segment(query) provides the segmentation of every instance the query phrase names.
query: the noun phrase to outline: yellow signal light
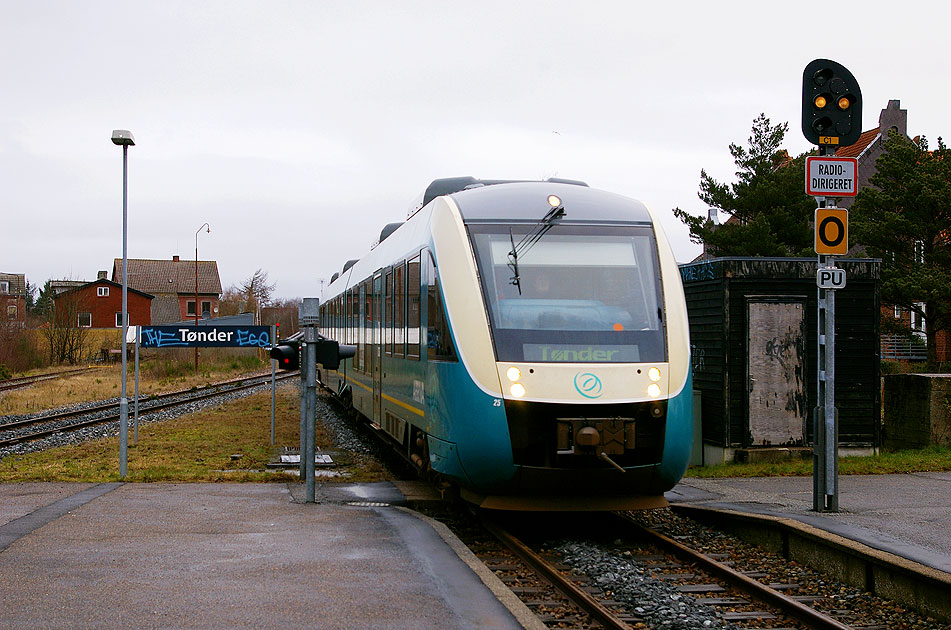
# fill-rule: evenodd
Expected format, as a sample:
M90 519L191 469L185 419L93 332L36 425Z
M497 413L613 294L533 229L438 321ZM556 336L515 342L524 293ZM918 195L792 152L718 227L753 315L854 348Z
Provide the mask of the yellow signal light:
M827 104L827 98L823 95L818 95L814 100L814 104L816 108L821 109L825 108Z
M843 110L847 110L851 105L851 100L847 97L840 97L837 102L839 109Z

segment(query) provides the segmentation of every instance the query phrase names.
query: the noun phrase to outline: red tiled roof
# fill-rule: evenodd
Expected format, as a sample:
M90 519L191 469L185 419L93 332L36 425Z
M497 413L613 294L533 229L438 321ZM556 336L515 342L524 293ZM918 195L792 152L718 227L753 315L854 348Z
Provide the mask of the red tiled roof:
M839 157L848 157L857 158L878 136L880 132L880 128L875 128L865 132L860 135L858 140L854 144L837 149L835 155Z

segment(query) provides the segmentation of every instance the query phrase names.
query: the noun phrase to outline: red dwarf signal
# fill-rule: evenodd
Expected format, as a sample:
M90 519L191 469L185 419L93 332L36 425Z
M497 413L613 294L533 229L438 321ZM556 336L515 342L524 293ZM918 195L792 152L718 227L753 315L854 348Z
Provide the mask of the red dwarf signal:
M848 242L848 211L840 208L818 208L815 213L815 251L821 255L843 255L847 253L849 247Z

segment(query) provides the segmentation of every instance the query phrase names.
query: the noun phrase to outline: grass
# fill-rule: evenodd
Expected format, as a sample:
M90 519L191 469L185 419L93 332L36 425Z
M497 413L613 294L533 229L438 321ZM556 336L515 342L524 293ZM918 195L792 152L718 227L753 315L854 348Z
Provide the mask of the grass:
M172 421L140 425L138 444L133 445L131 426L127 480L149 482L278 481L298 480L296 476L265 470L274 450L270 445L270 393L263 393ZM11 456L0 460L0 482L33 481L113 481L118 479L118 437L21 456ZM64 405L119 396L121 371L118 365L103 367L88 374L45 382L25 389L0 394L0 415L28 413ZM198 375L187 356L176 360L165 357L143 363L140 378L140 395L201 387L212 382L268 368L255 357L203 356ZM839 460L839 474L884 474L951 470L951 448L934 446L925 449L883 453L865 457L844 457ZM787 476L811 476L812 459L787 461L734 464L689 468L685 476L704 478ZM275 445L296 447L299 443L299 396L295 387L285 387L278 390ZM383 467L364 456L343 454L352 464L347 467L345 481L378 481L392 478ZM318 423L317 443L325 450L333 450L333 445ZM127 392L131 399L133 389L132 368Z
M876 455L843 457L839 459L839 473L845 475L876 474L892 474L918 472L951 471L951 448L938 446L930 446L919 450L907 450L892 452L882 452ZM704 467L694 467L687 470L686 477L705 478L792 476L811 476L813 463L811 459L792 459L780 462L730 463Z
M207 410L166 422L139 424L139 444L132 444L132 427L129 432L127 482L249 482L298 481L299 477L283 472L268 471L265 467L278 447L299 445L300 398L296 387L286 386L278 389L275 417L275 447L270 447L270 392L261 393ZM115 437L19 456L10 456L0 460L0 482L44 481L103 482L119 480L119 439ZM393 478L387 470L363 455L347 454L352 463L344 471L350 476L337 478L349 482L379 481ZM316 443L324 450L333 450L333 444L318 422Z
M25 414L77 403L119 397L121 393L121 365L115 364L101 367L87 373L42 382L26 388L0 393L0 415ZM233 378L243 374L268 371L270 365L254 356L222 356L202 359L197 375L193 363L161 357L140 364L139 396L201 387L212 382ZM130 364L127 368L127 395L131 402L134 391L134 367Z

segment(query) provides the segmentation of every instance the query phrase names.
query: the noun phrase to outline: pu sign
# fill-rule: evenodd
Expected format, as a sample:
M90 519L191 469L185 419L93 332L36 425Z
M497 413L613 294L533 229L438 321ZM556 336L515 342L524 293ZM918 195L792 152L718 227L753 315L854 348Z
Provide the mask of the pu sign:
M817 271L817 287L824 289L844 289L846 285L846 275L844 269L832 267L820 267Z
M808 157L806 161L806 193L811 196L832 197L851 197L856 196L857 192L856 176L857 172L857 162L856 158Z

